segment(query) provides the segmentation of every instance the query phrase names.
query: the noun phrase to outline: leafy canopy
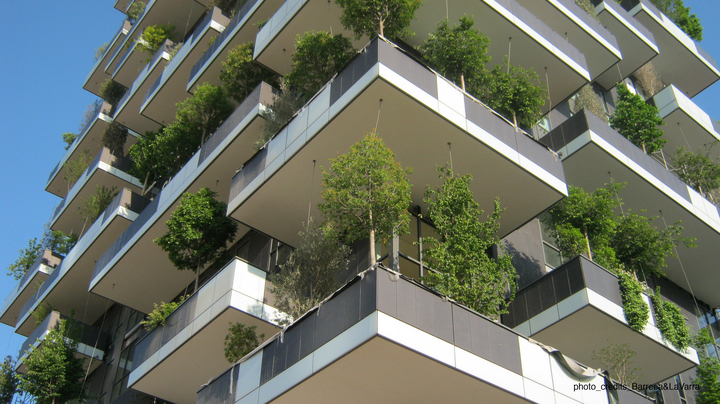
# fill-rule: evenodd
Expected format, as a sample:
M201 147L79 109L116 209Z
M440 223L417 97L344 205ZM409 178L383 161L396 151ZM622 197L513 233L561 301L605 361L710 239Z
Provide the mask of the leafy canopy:
M264 339L264 334L256 335L256 326L247 326L239 322L235 323L231 323L228 332L225 338L224 353L225 357L232 365L256 348L259 344L260 340Z
M684 351L690 346L692 340L689 327L686 323L685 319L680 310L676 305L671 302L663 300L660 294L660 287L657 286L652 297L652 302L658 328L661 332L664 339L670 342L679 350Z
M301 243L292 253L279 272L271 276L272 284L271 289L276 298L276 307L281 311L294 319L298 318L321 302L325 298L338 289L340 285L336 276L346 270L349 260L350 249L339 241L337 234L327 226L317 226L312 218L300 233Z
M154 309L147 315L146 319L142 321L143 326L148 332L160 326L165 325L167 318L186 300L188 296L184 295L176 302L167 302L169 303L161 302L159 305L154 302Z
M122 156L124 152L124 148L128 134L128 129L114 120L106 129L103 133L101 139L103 146L109 149L112 154Z
M193 140L191 142L196 148L202 145L205 141L222 123L227 117L231 115L235 108L223 87L219 87L213 86L208 83L204 83L198 87L192 97L180 102L176 104L177 109L176 118L174 124L186 130ZM186 137L185 141L189 141Z
M710 150L716 143L695 152L693 152L683 147L678 148L673 156L674 171L683 181L701 194L706 197L711 196L713 191L720 188L720 162L710 154Z
M63 143L64 141L66 144L65 150L68 150L73 143L77 137L77 134L76 134L72 132L66 132L62 134Z
M108 78L99 88L99 93L100 97L113 106L113 112L117 108L117 104L122 98L127 90L125 87L111 79L112 78Z
M619 277L620 292L623 305L624 316L630 328L638 332L642 333L649 319L649 308L642 296L643 288L634 275L624 271L616 271Z
M81 402L87 398L83 381L85 373L83 369L83 360L75 356L77 349L75 323L70 319L59 320L58 326L49 331L41 345L30 350L28 356L23 360L27 370L27 374L18 376L19 380L19 389L31 395L37 404L62 404L76 399Z
M15 362L11 356L6 356L6 357L0 366L0 404L11 404L15 393L18 389L18 384L19 382L15 370Z
M546 101L546 93L543 87L539 82L538 75L532 70L527 70L521 67L509 65L509 61L506 56L504 64L496 65L489 73L485 84L479 97L484 103L507 119L523 127L531 127L542 117L542 108Z
M116 187L108 188L103 185L96 185L96 190L95 194L89 196L85 199L81 199L82 205L79 209L80 216L85 220L85 223L94 223L110 204L117 195Z
M407 233L409 220L410 186L406 176L412 173L412 168L402 168L399 162L395 162L395 155L374 132L368 132L362 141L353 145L348 153L331 160L330 171L323 170L322 184L324 188L322 195L324 201L317 206L339 233L344 235L348 243L370 237L370 263L375 264L375 241L386 243L393 233L402 234Z
M698 17L694 14L690 14L690 8L684 6L683 0L651 0L652 3L663 13L668 17L691 38L697 41L702 41L703 35L702 37L703 28Z
M166 234L154 240L168 255L171 262L180 270L191 270L196 273L195 290L197 290L199 272L205 265L212 262L224 254L227 244L234 240L238 225L234 220L226 215L227 204L214 199L218 195L207 188L202 188L197 194L185 193L179 205L173 212L166 223L168 230Z
M637 146L642 148L647 155L663 148L667 140L662 139L663 133L658 127L665 124L660 117L658 110L655 106L648 104L639 96L630 92L625 85L621 84L616 87L619 95L615 112L610 118L610 126Z
M42 250L42 245L38 243L36 238L34 238L29 240L27 248L18 250L20 254L16 261L7 268L8 271L7 275L12 277L16 280L21 279L39 256Z
M302 90L308 96L315 94L334 74L338 72L355 53L350 40L339 34L334 36L327 32L320 31L318 32L308 32L302 35L298 35L295 40L295 52L292 56L293 65L292 70L285 78L290 86Z
M16 280L21 279L45 249L50 250L54 253L66 256L76 243L79 237L74 234L66 235L61 231L52 231L47 227L40 242L35 238L29 240L28 247L19 250L19 256L14 263L7 267L8 276L12 276Z
M253 60L254 45L253 41L237 46L229 52L227 58L222 64L222 69L219 76L222 82L228 96L232 98L235 102L240 103L263 81L274 83L275 74Z
M391 38L395 37L406 38L415 35L408 27L415 17L415 13L422 3L421 0L335 0L342 8L341 23L347 29L352 30L355 34L356 39L360 39L364 34L371 38L377 35Z
M450 168L441 167L437 170L443 183L436 189L428 187L425 192L425 202L429 204L427 213L434 224L440 239L429 238L422 240L429 248L423 253L429 267L435 269L422 278L427 285L482 314L496 318L507 311L508 300L505 299L505 291L509 292L509 301L514 298L516 287L516 274L509 255L503 254L496 258L491 258L488 253L494 246L505 252L496 236L500 226L498 222L502 209L496 199L493 211L485 222L480 219L483 214L470 189L471 175L456 177Z
M161 47L166 39L170 39L173 35L175 27L171 25L153 25L148 27L147 27L136 41L138 50L153 56Z
M466 15L461 17L459 25L450 27L447 20L439 23L434 33L430 34L421 49L428 64L440 72L443 76L456 83L461 83L462 90L466 90L466 81L470 83L472 88L476 88L482 84L485 73L485 64L489 62L491 58L487 55L489 39L473 27L474 23L473 18Z

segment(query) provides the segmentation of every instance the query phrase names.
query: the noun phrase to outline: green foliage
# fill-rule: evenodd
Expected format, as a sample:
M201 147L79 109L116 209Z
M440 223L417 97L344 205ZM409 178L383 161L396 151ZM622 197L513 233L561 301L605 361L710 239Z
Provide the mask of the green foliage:
M260 150L294 115L304 104L304 98L296 91L289 88L286 82L282 82L281 91L274 99L272 105L268 106L261 114L264 119L261 136L254 142L254 147L255 151Z
M109 44L106 42L97 47L95 50L94 56L94 60L96 61L101 58L106 51Z
M632 358L636 356L637 352L631 349L629 343L615 344L608 342L608 346L604 347L597 353L594 349L591 356L593 360L600 362L601 367L609 371L611 377L625 386L629 386L641 377L641 368L632 368Z
M538 75L532 70L527 70L521 67L509 65L509 61L506 56L504 64L496 65L489 73L485 85L478 97L488 106L509 120L523 127L530 127L536 124L542 115L542 108L546 101L546 91L539 83Z
M494 209L485 222L480 219L483 213L470 190L471 176L454 177L452 169L445 167L441 167L437 169L443 184L436 189L426 188L424 201L429 204L428 215L433 222L440 240L429 238L423 240L428 247L424 255L429 267L435 269L423 277L423 281L429 286L482 314L496 318L507 311L508 302L514 299L516 288L516 273L511 261L510 255L505 254L495 259L489 257L488 253L494 246L505 252L496 236L500 226L499 221L502 210L497 198L494 203ZM509 300L505 300L506 289L509 293Z
M594 252L605 258L602 263L607 267L612 267L612 254L606 250L616 225L614 210L620 203L617 197L616 192L624 187L624 184L612 183L589 194L581 188L570 186L569 195L550 209L545 220L563 256L569 258L579 254L588 254L589 259L593 260Z
M608 123L608 115L603 105L601 98L595 92L590 84L587 84L581 88L572 99L573 100L572 107L572 113L579 113L583 108L586 109L606 123Z
M625 85L619 84L617 90L619 95L615 112L610 118L610 126L637 146L642 148L645 153L649 154L662 149L667 140L662 139L663 133L658 127L665 124L660 117L658 110L655 106L648 104L639 96L630 92Z
M158 132L146 132L145 136L138 138L137 142L129 148L128 155L133 161L133 166L129 173L140 179L145 179L147 186L147 180L151 178L158 179L169 177L180 169L175 167L179 164L173 160L177 157L174 153L177 149L174 145L181 139L173 138L166 133L165 128L161 128Z
M264 334L256 335L256 326L245 326L244 324L231 322L228 332L225 338L225 346L224 350L225 358L232 364L233 364L254 350L264 338Z
M30 350L28 356L23 360L27 370L27 374L18 376L19 380L19 389L33 396L37 404L59 404L68 402L72 400L84 401L87 397L85 391L83 361L74 355L77 351L76 331L72 320L62 319L57 327L49 331L41 345Z
M656 217L649 218L630 212L617 218L614 233L610 240L610 246L613 250L617 261L634 271L658 277L664 276L662 268L666 266L665 260L666 256L676 257L674 249L680 242L684 242L688 247L694 246L694 240L680 237L682 227L678 222L669 226L664 230L658 230L650 224Z
M31 313L36 322L37 327L54 311L55 311L55 307L48 302L43 302Z
M44 233L41 242L41 250L47 249L63 256L66 256L78 241L78 235L71 233L68 235L61 231L53 231L48 228Z
M705 356L701 358L701 363L696 369L696 378L692 381L700 387L696 393L696 404L717 404L720 400L720 383L719 379L720 375L720 362L717 358Z
M702 41L702 35L703 29L699 19L695 14L690 14L690 7L685 7L682 0L651 0L652 3L662 12L668 17L691 38L697 41Z
M240 103L263 81L273 83L275 75L263 66L257 63L253 60L254 42L249 42L238 46L228 52L227 58L222 64L222 69L219 76L224 86L228 96L232 98L235 102Z
M692 341L690 330L686 322L684 317L677 306L671 302L664 301L660 294L660 288L658 285L652 297L653 308L655 312L657 326L661 332L664 339L672 343L676 349L683 351L687 349Z
M75 159L69 160L64 164L65 174L62 178L66 181L68 191L73 186L89 166L92 160L91 156L88 149L81 151Z
M38 243L36 238L29 239L28 248L18 250L20 254L16 261L7 268L8 272L7 275L14 277L15 281L21 279L30 268L42 251L42 245Z
M322 184L324 188L322 195L324 201L317 206L338 232L344 235L348 242L364 239L369 236L370 242L370 262L375 265L375 241L386 243L394 233L398 235L407 233L409 220L410 186L406 176L412 173L412 168L402 168L399 162L395 162L395 155L374 132L370 132L359 142L353 145L348 153L331 160L330 172L323 169Z
M66 144L65 150L68 150L77 137L78 135L72 132L66 132L62 134L62 138L63 140Z
M121 100L127 90L125 87L111 79L112 78L108 78L99 88L99 93L100 97L113 106L113 109L117 107L117 103Z
M214 0L214 5L222 10L226 14L232 17L234 17L237 12L247 1L245 0ZM212 7L213 3L212 1L209 6Z
M218 195L207 188L201 188L197 194L184 193L179 205L173 212L166 222L168 230L166 234L154 240L168 255L171 262L180 270L193 270L196 274L195 291L198 287L198 276L201 269L224 254L228 243L233 241L238 228L237 223L231 218L226 215L227 204L214 199Z
M642 297L643 287L633 275L623 270L616 271L619 276L620 293L622 298L624 314L630 328L638 332L643 331L649 319L649 308Z
M139 17L143 14L146 6L146 2L135 1L130 7L127 11L127 20L132 23L135 23Z
M116 187L108 188L105 186L96 185L96 190L95 194L89 196L85 199L81 200L81 206L79 209L80 216L85 220L85 223L94 223L98 218L110 204L117 195Z
M701 194L706 197L710 196L712 192L720 187L720 162L711 156L710 152L716 143L704 148L704 150L699 150L695 153L683 147L678 148L673 156L674 171L683 181Z
M315 94L334 74L338 72L355 53L350 40L339 34L334 36L327 32L320 31L318 32L308 32L302 35L298 35L295 40L295 52L292 56L293 63L292 70L285 78L289 86L301 90L308 96Z
M12 404L13 397L17 390L19 382L15 370L15 362L11 356L6 356L6 357L0 366L0 404Z
M171 25L153 25L148 27L147 27L136 41L137 45L137 50L144 52L152 56L157 52L166 40L172 38L175 27Z
M293 251L288 259L279 272L271 277L272 284L270 289L276 298L276 307L281 311L294 319L298 318L317 305L324 299L339 288L340 284L336 279L338 274L347 269L350 249L339 241L336 233L330 227L320 227L314 224L312 218L300 234L301 241L297 249Z
M122 156L124 152L124 148L128 134L128 129L114 120L106 129L103 133L101 139L103 146L109 149L112 154Z
M371 38L379 34L384 37L392 38L394 37L405 38L415 35L408 27L415 17L415 13L422 3L421 0L336 0L336 3L342 7L341 23L345 28L354 31L357 40L366 35Z
M169 316L187 299L188 295L185 295L180 298L178 302L161 302L160 305L154 303L154 309L147 315L146 319L141 322L148 333L159 326L164 326L167 318Z
M459 83L465 91L467 81L469 88L477 88L483 84L485 73L485 64L491 59L487 54L489 39L473 27L474 23L473 18L466 15L460 18L460 24L450 28L447 20L439 23L434 33L430 34L421 49L428 64L440 72L444 76L455 83Z
M198 87L192 97L177 103L176 120L173 125L177 125L187 132L183 141L186 142L190 139L194 139L190 143L196 146L194 148L200 147L205 141L222 123L235 109L223 87L217 87L213 86L208 83L204 83Z
M597 13L593 4L592 1L588 0L575 0L575 3L592 17L596 20L599 21L599 19Z

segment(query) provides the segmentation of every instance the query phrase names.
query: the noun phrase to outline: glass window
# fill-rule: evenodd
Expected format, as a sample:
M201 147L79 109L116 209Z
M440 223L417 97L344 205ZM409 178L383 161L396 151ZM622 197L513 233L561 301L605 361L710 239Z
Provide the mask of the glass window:
M561 254L559 250L545 242L543 244L546 265L551 268L554 269L558 267L563 264L563 259Z
M411 215L409 226L409 233L401 235L399 238L399 249L401 252L414 259L419 260L418 248L419 248L417 244L418 240L417 217Z
M400 256L400 273L405 276L418 280L419 280L420 276L419 271L419 265L409 260L404 257Z

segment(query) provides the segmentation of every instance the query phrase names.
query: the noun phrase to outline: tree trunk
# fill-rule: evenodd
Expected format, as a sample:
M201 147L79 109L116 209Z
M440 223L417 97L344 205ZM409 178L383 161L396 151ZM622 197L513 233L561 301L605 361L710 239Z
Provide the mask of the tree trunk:
M515 113L513 113L513 122L516 129L518 128L517 118Z
M641 144L643 152L646 154L647 154L646 148L644 143Z
M588 256L591 262L592 260L593 262L593 258L590 246L589 237L586 229L584 232L584 233L586 241Z
M371 266L376 264L375 242L375 230L373 229L374 230L370 230L369 238L370 246L369 252L370 258L370 262ZM369 221L372 225L372 210L370 210L369 213Z
M461 87L463 91L466 91L465 83L464 79L464 75L462 72L460 76L461 83Z
M379 20L380 36L383 37L384 37L384 23L382 19Z

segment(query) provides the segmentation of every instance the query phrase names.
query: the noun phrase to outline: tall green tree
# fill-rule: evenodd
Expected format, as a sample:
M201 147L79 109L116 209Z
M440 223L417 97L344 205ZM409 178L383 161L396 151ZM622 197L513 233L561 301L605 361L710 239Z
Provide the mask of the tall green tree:
M254 45L253 41L237 46L229 52L226 59L222 64L222 69L219 76L226 90L228 96L232 98L235 102L241 103L263 80L272 84L275 80L275 74L253 60Z
M473 28L474 24L473 18L466 15L461 17L459 25L450 27L447 20L439 23L434 33L431 33L420 50L430 66L438 70L443 76L456 83L460 83L462 89L466 91L466 81L472 84L468 87L475 89L482 85L485 73L485 65L491 59L487 54L489 39L477 30Z
M124 153L124 148L128 134L128 129L114 120L104 131L101 139L103 146L107 148L115 155L122 156Z
M720 361L716 358L708 355L706 348L710 344L714 345L715 341L710 335L708 329L702 329L693 339L693 344L699 354L700 360L700 364L696 369L696 378L693 379L693 383L697 384L699 388L695 394L697 404L715 404L720 402Z
M175 161L177 146L181 139L178 137L172 137L165 133L166 128L162 128L155 132L146 132L144 136L139 138L137 142L129 148L128 155L133 161L133 166L130 173L137 178L144 179L144 189L152 187L151 181L155 181L174 175L176 166Z
M20 254L16 261L7 268L8 272L7 275L12 277L16 280L21 279L30 268L42 251L42 244L37 242L37 238L31 238L28 243L28 247L19 250Z
M43 234L41 241L41 249L48 249L55 253L65 256L69 253L78 241L78 235L71 233L68 235L61 231L56 231L50 230L48 226Z
M489 73L482 91L478 96L484 103L507 119L513 121L516 126L530 127L536 124L542 115L542 108L546 101L546 93L544 89L539 83L538 77L534 70L527 70L521 67L509 65L507 57L504 64L496 65Z
M306 96L310 96L316 93L334 74L338 72L355 53L350 40L340 34L334 36L327 32L320 31L318 32L309 32L297 36L295 40L295 51L292 56L293 63L292 70L285 78L289 86L303 90Z
M415 17L416 10L422 5L422 0L335 0L342 8L341 22L345 28L354 31L356 39L360 39L364 34L371 38L378 35L391 38L395 37L404 38L415 35L408 27Z
M425 193L425 201L428 205L427 213L434 224L440 239L429 238L422 240L430 247L423 253L429 267L434 269L423 278L427 285L480 313L496 318L507 311L508 302L514 299L516 288L516 273L509 255L505 254L492 259L487 253L494 247L505 252L496 235L500 226L499 221L502 210L498 200L495 200L493 211L485 222L480 219L483 214L470 189L471 175L455 177L452 170L446 167L442 167L437 170L443 183L436 189L428 187ZM506 301L506 291L510 299Z
M317 206L339 233L343 234L348 242L359 240L369 237L370 245L370 264L376 264L375 245L376 241L386 243L394 233L399 235L407 232L409 220L410 186L406 176L412 173L412 168L404 168L395 160L395 156L375 132L370 132L359 142L353 145L348 153L331 160L330 171L323 170L322 184L324 188L322 195L324 201Z
M203 188L196 194L184 193L179 205L173 212L166 223L168 230L166 234L154 240L168 255L170 260L178 270L192 270L196 273L195 286L197 291L199 273L205 266L223 255L227 249L227 244L233 241L238 228L237 223L231 218L226 215L227 205L215 199L217 194L207 188Z
M57 327L49 331L41 345L30 350L28 356L23 360L27 370L27 374L19 376L19 389L31 395L37 404L61 404L76 400L81 402L87 398L83 381L85 373L83 369L83 360L75 356L77 350L76 333L72 320L64 319L59 322Z
M712 145L696 152L693 152L683 147L678 148L674 154L672 159L675 173L688 185L706 197L711 196L713 191L720 188L720 162L710 154L710 150L717 143L713 143Z
M222 123L225 119L231 115L235 108L223 87L219 87L213 86L208 83L204 83L198 87L192 97L177 103L176 124L183 126L196 138L193 142L197 147L201 146L205 141Z
M276 306L279 310L296 320L340 287L336 276L348 268L350 249L339 241L337 234L327 226L317 226L312 218L299 234L301 239L299 246L292 253L279 272L271 277L272 284L271 289L276 298Z
M616 87L619 95L615 112L610 118L610 126L637 146L642 148L646 154L650 154L663 148L667 140L662 139L663 133L658 127L664 125L664 121L660 118L658 110L655 106L648 104L639 96L630 92L625 85L621 84Z
M227 334L225 340L224 354L226 359L232 364L234 364L256 348L264 338L264 334L257 335L256 330L257 326L247 326L241 323L237 322L235 323L231 323Z
M15 362L11 356L6 356L6 357L0 366L0 404L11 404L13 399L14 394L18 391L18 381L15 369Z
M683 0L651 0L652 3L664 14L668 17L691 38L697 41L702 41L702 35L703 29L699 19L695 14L690 14L690 8L684 6Z

